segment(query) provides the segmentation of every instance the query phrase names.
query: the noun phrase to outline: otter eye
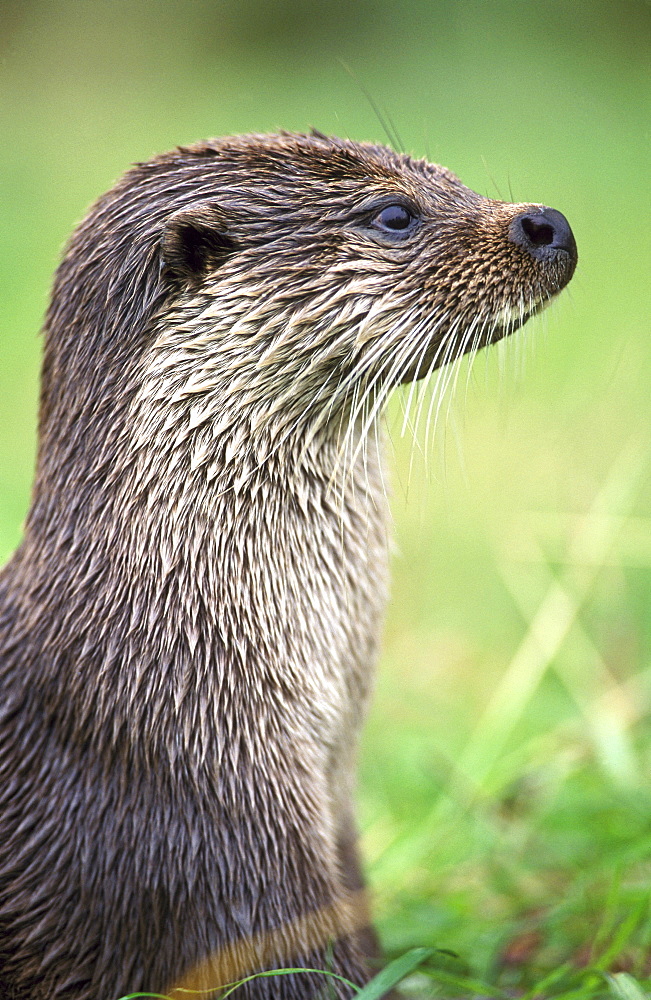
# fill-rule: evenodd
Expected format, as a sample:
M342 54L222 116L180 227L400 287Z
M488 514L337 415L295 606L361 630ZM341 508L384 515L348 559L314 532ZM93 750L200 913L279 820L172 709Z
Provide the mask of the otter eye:
M414 215L406 208L402 205L398 204L393 204L387 206L375 215L372 221L374 226L380 229L394 233L403 232L411 228L416 220Z

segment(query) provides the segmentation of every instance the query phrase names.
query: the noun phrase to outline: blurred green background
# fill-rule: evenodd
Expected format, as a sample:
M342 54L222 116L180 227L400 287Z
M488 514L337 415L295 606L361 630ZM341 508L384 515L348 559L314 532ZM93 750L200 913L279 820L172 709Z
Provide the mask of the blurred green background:
M400 399L389 415L397 552L394 560L393 593L375 704L365 736L360 797L365 849L383 935L390 950L419 942L458 950L475 973L508 986L561 963L618 962L641 975L651 935L648 886L651 878L651 740L651 506L649 499L651 200L651 5L643 0L386 0L167 0L2 0L0 15L0 562L16 545L27 506L34 456L41 323L52 273L65 239L86 208L131 163L178 144L227 133L311 127L356 139L388 141L380 117L390 120L405 150L442 162L483 195L550 204L567 214L576 235L581 262L568 292L512 341L465 369L425 457L400 430Z

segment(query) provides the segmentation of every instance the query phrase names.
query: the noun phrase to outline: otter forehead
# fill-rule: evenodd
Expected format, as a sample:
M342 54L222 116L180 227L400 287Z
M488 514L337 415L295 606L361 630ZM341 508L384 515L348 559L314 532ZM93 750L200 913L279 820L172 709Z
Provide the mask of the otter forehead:
M272 135L253 134L229 138L209 140L178 149L141 166L148 171L156 167L165 175L176 174L179 181L198 185L202 190L213 180L224 195L232 191L243 201L273 204L279 196L285 199L285 212L290 213L308 200L313 203L341 198L354 200L359 194L388 193L402 194L419 204L428 201L474 202L479 198L445 167L398 153L385 146L330 137L315 132L310 135L283 133ZM170 205L186 193L183 186L171 192ZM136 172L133 178L137 185L142 181ZM293 205L286 200L292 196L296 199Z

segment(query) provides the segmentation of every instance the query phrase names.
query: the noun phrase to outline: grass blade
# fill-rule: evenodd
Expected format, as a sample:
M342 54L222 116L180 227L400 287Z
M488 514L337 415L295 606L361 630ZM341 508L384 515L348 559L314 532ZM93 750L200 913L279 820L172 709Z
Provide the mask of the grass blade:
M649 995L631 975L624 972L613 974L604 974L609 984L612 996L619 1000L649 1000Z
M420 965L433 954L433 949L420 947L412 949L390 963L376 976L370 982L366 984L356 996L356 1000L380 1000L386 993Z

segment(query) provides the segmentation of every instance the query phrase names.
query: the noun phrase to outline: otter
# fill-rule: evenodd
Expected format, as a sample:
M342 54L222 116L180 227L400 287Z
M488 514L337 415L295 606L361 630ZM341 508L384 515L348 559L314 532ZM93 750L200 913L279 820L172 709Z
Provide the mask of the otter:
M447 169L377 146L311 133L217 139L178 149L135 166L94 206L72 236L58 269L45 322L37 472L24 539L0 577L0 996L14 1000L109 1000L139 990L182 996L181 987L209 990L264 970L287 967L326 970L250 979L237 993L245 1000L294 1000L329 995L345 998L371 977L377 950L363 891L352 800L358 735L370 695L387 587L388 523L378 423L389 392L514 331L568 284L578 260L574 238L564 215L541 204L509 204L472 193Z

